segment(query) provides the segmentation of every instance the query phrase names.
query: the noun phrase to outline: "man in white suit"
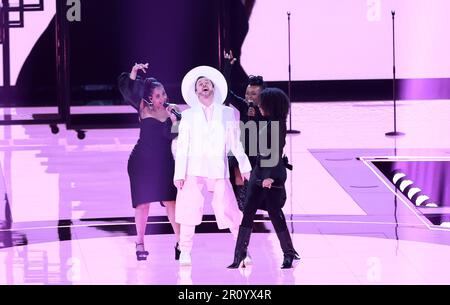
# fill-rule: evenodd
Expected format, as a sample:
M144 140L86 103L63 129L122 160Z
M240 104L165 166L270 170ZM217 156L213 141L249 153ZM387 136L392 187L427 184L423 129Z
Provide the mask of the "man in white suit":
M190 71L182 81L182 94L190 108L183 112L180 124L175 156L175 167L174 182L178 189L176 204L176 222L181 225L180 234L180 265L191 265L191 252L195 230L195 226L201 223L205 198L201 192L204 187L213 194L211 202L219 229L229 228L236 239L242 218L242 214L238 207L229 179L228 162L227 154L230 150L238 160L240 170L244 178L248 180L250 176L251 166L240 141L239 123L236 119L232 108L223 105L228 91L226 80L218 70L207 66L200 66Z

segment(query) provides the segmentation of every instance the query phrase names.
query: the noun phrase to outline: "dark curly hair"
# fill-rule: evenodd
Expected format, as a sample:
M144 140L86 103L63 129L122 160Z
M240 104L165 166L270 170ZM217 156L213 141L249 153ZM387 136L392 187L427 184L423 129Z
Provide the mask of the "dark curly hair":
M260 106L268 116L272 119L277 120L286 121L289 112L290 106L290 102L288 97L281 89L269 87L262 91L260 96L261 102Z
M259 76L249 75L248 80L248 85L253 86L258 86L262 88L260 89L265 89L266 87L264 80L262 76Z

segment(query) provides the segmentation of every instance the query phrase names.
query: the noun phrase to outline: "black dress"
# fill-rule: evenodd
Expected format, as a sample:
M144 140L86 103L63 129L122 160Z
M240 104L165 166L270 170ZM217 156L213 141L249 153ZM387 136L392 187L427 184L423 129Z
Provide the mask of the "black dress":
M178 135L172 132L172 122L169 117L164 123L152 117L140 120L140 137L131 154L128 161L128 172L130 180L132 203L134 208L143 203L170 201L175 201L177 190L173 183L174 170L175 164L171 149L172 140ZM136 109L139 109L139 104L143 96L145 80L140 78L135 80L131 80L128 73L122 73L119 78L119 89L126 101Z
M171 150L172 139L177 135L171 133L172 122L168 118L164 123L154 118L146 118L141 121L140 133L140 137L131 154L128 161L128 171L130 182L133 208L143 203L167 201L175 201L177 190L173 183L174 171L175 164Z

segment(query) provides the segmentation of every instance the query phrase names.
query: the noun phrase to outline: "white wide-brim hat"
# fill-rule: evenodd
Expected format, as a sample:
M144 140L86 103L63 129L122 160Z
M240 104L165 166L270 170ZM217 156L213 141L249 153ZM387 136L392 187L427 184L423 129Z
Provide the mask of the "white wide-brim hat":
M183 97L185 101L188 105L192 107L197 106L201 104L195 92L195 86L196 82L199 77L204 77L209 79L213 82L214 86L214 103L223 104L227 96L228 92L228 86L224 76L223 76L221 72L214 68L209 66L198 66L187 73L182 82L181 88Z

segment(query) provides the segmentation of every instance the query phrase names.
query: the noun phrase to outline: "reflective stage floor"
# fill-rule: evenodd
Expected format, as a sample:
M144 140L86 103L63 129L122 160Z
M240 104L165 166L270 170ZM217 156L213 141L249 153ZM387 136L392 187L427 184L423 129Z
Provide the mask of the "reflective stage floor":
M450 101L398 101L398 130L407 134L403 137L389 138L384 135L393 129L391 102L293 103L293 129L301 130L301 134L288 136L285 152L294 166L286 184L288 199L284 209L295 246L302 258L292 270L281 270L282 254L276 235L266 213L259 211L249 247L254 263L245 269L229 270L225 267L232 262L234 246L231 234L218 230L210 206L205 206L203 223L197 229L192 256L192 267L180 267L174 259L174 238L164 210L159 204L151 205L147 234L145 242L150 254L147 261L136 262L134 245L135 232L127 172L127 159L138 137L138 129L117 129L87 130L85 140L78 140L75 132L60 125L60 133L54 136L46 125L0 126L0 195L5 198L0 205L0 284L156 284L165 285L188 284L252 284L289 285L312 284L450 284L450 229L449 174L450 148ZM414 185L404 185L403 191L394 187L392 174L395 169L403 170ZM53 109L0 109L0 115L29 116L37 111L45 113ZM90 107L89 112L113 111L107 107ZM416 200L421 194L429 198L418 204ZM422 192L408 192L414 187ZM122 111L131 112L126 106Z

